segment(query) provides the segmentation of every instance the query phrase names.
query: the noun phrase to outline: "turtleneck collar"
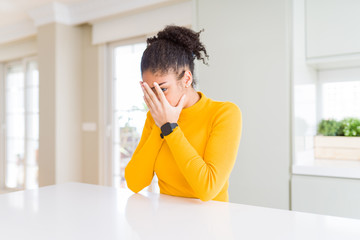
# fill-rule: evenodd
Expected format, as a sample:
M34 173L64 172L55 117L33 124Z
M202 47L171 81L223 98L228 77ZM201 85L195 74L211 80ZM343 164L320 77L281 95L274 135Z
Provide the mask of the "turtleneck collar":
M182 109L179 119L179 120L190 117L191 116L197 116L195 115L201 112L201 111L204 107L205 106L208 99L202 92L198 91L197 93L199 94L200 98L196 103L191 106L187 108Z

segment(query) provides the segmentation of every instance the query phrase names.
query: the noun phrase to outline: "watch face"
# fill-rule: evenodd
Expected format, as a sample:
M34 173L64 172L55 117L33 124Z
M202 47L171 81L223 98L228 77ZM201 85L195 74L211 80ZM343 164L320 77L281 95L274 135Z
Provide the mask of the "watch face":
M163 136L166 136L173 132L173 128L174 129L179 125L176 123L170 123L169 122L165 123L162 127L161 125L161 131Z
M161 130L164 136L165 136L169 135L172 131L172 129L170 123L168 123L164 124L161 128Z

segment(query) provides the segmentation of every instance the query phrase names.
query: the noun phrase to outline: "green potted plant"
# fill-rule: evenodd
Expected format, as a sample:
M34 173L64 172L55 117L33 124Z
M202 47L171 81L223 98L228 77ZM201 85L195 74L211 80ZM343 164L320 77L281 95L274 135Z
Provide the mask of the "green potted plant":
M317 130L318 135L329 136L338 136L338 134L341 130L342 126L341 122L339 122L333 119L330 119L326 120L322 120L318 125L318 132Z
M314 140L314 148L315 158L322 159L333 159L356 160L360 160L360 120L356 118L346 118L340 121L336 121L335 119L324 119L318 124L317 135Z

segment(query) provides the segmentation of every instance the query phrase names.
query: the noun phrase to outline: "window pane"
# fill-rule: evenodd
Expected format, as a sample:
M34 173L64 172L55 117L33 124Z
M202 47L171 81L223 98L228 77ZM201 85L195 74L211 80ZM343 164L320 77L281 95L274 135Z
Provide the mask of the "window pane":
M39 75L37 63L34 61L28 63L28 81L27 86L38 86L39 84Z
M38 166L27 166L26 171L26 184L27 189L33 189L38 187Z
M15 139L17 140L11 139L7 139L6 146L7 144L6 152L7 158L7 162L16 163L20 163L23 161L24 153L24 139Z
M113 114L114 118L113 120L115 132L114 130L113 135L113 142L117 144L121 143L120 142L120 131L115 130L118 129L119 129L120 125L119 124L121 119L125 116L121 116L120 112L116 111Z
M6 114L7 112L6 121L6 187L14 188L23 186L23 180L24 158L25 118L24 114L25 110L24 97L24 77L22 65L15 65L7 68L6 85Z
M120 144L113 144L113 149L114 153L113 158L114 156L114 174L115 176L119 176L120 174L120 153L121 149L120 148Z
M125 167L126 166L135 150L138 143L140 139L140 135L135 126L131 124L128 125L126 125L119 128L120 132L121 157L122 163Z
M32 189L38 187L38 166L39 144L39 80L39 76L37 63L34 61L32 61L27 64L26 103L26 124L27 122L26 131L26 189Z
M38 164L38 149L39 149L38 145L39 145L38 141L27 141L27 153L26 151L27 156L26 158L27 162L26 165L29 166L37 166Z
M11 188L22 187L24 178L23 180L24 160L24 140L15 140L7 139L7 154L6 171L7 169L6 176L6 187Z
M21 64L16 65L10 66L6 68L7 73L6 78L6 87L7 89L18 88L24 88L24 74L23 69Z
M8 138L24 138L25 136L25 130L24 132L25 124L25 116L22 114L8 114L6 118L6 123L7 129L6 134Z
M27 115L27 139L32 140L38 140L39 138L39 115L37 114L31 114Z
M355 117L360 118L360 81L351 81L347 82L336 82L324 83L322 86L323 115L323 118L327 119L332 118L339 120L341 120L346 117Z
M8 163L7 166L6 183L6 187L11 188L22 188L24 184L24 166L20 164L14 163Z
M33 87L29 87L26 91L27 91L27 103L26 108L27 106L27 112L31 113L35 113L39 112L39 91L38 87L37 87L31 86Z
M115 109L120 110L127 110L135 106L139 108L143 108L143 95L139 83L142 80L140 70L140 65L142 54L145 49L146 44L144 43L126 46L122 46L115 49L115 78L118 83L113 87L116 87L116 94L117 96L115 104Z
M38 183L38 159L39 119L39 83L37 65L35 61L26 63L26 77L25 74L25 69L22 64L15 65L11 65L6 68L6 94L5 98L6 104L6 140L5 144L6 156L5 166L6 174L5 183L7 188L13 188L36 187Z
M8 89L6 93L6 112L9 113L22 113L25 111L24 100L24 89L22 88L11 88L13 89Z
M142 81L140 70L140 63L142 54L146 47L146 43L144 43L130 45L117 47L114 51L115 57L115 67L114 72L115 74L113 84L114 88L113 97L114 101L113 110L113 162L114 170L113 174L114 186L126 186L125 182L124 171L127 164L130 160L132 155L135 150L140 138L146 117L146 108L143 99L143 94L139 82Z

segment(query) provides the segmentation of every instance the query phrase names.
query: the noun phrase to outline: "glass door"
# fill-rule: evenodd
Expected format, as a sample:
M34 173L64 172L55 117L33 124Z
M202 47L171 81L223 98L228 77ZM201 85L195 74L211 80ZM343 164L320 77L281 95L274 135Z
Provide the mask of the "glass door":
M4 157L5 161L5 188L12 189L26 189L38 187L38 157L39 135L39 104L38 100L39 90L39 81L37 63L33 60L24 61L16 63L10 63L5 66L5 153Z
M111 86L112 104L111 110L112 120L111 132L112 139L111 143L112 169L112 185L116 187L121 187L126 188L125 176L125 168L132 156L140 139L148 110L146 105L143 100L143 95L139 83L142 79L141 76L140 65L142 54L146 47L146 42L135 42L128 44L116 44L111 46L112 66L111 72L112 80ZM152 183L146 190L159 192L156 175Z

